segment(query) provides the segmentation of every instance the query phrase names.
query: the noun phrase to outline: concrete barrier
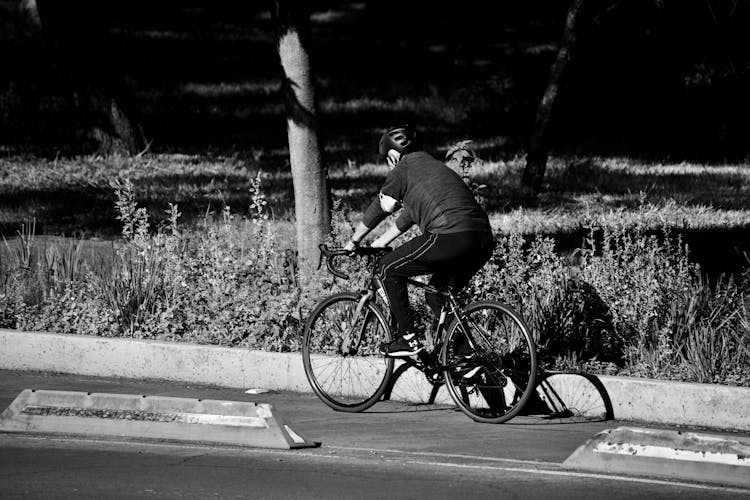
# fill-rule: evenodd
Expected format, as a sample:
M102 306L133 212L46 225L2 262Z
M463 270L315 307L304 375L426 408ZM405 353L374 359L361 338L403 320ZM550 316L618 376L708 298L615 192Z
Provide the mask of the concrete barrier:
M307 439L291 428L271 405L260 403L137 395L38 390L25 389L0 416L0 432L54 434L141 440L173 441L284 449L314 447L319 445Z
M305 375L301 355L297 353L273 353L234 348L145 340L119 339L45 333L34 333L0 329L0 368L7 369L61 372L85 375L141 379L152 378L242 388L248 387L305 392L311 391ZM750 431L750 388L746 388L619 377L552 374L537 388L541 399L552 409L562 409L587 417L625 420ZM421 374L410 368L397 380L391 395L392 399L416 402L428 402L432 388ZM449 397L443 387L436 395L438 402L450 402Z
M743 441L734 436L627 427L604 430L580 447L563 462L563 467L604 473L655 476L667 478L750 488L750 442Z

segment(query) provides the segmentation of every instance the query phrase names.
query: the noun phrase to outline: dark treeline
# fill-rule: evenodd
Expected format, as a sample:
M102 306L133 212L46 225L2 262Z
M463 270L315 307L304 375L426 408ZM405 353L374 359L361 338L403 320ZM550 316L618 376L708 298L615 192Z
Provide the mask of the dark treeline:
M122 123L132 121L133 151L151 145L151 151L231 149L242 151L285 147L286 132L269 2L142 0L96 2L92 0L37 0L41 22L38 30L19 14L20 1L1 0L0 11L0 143L7 148L47 153L91 151L117 147L105 138ZM484 141L485 157L512 155L522 151L531 134L537 107L547 84L569 3L558 0L432 2L380 0L360 3L312 1L313 57L323 110L323 130L334 155L366 155L373 130L398 121L414 121L429 129L435 145L467 137ZM549 140L556 151L586 154L613 154L707 161L745 159L748 153L750 98L750 3L746 0L584 0L575 44L550 122ZM325 102L342 103L354 100L382 103L325 107Z
M557 132L561 136L565 127L571 136L585 138L585 149L596 151L598 141L607 146L617 139L624 153L637 148L662 152L678 159L682 157L699 160L745 159L749 149L747 116L750 109L750 95L747 90L750 79L750 2L730 0L637 0L623 0L586 18L579 46L580 55L573 72L576 76L562 102L561 115L571 117Z

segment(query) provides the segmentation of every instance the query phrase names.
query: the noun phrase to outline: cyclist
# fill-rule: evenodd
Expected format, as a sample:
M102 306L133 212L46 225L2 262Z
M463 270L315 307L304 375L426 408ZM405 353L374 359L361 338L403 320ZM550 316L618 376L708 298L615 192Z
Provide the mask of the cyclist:
M345 249L353 252L362 239L390 214L404 207L394 224L370 244L374 247L385 247L416 223L423 234L410 240L381 258L378 269L397 328L395 340L381 347L381 354L390 357L406 357L418 354L424 349L414 328L412 311L409 304L406 279L414 276L432 274L430 284L437 287L451 286L454 293L464 287L470 279L490 258L494 245L488 217L458 174L423 150L421 138L414 127L407 125L389 128L380 139L379 152L391 169L379 193L366 210ZM440 314L443 302L438 295L428 294L426 300L436 316Z

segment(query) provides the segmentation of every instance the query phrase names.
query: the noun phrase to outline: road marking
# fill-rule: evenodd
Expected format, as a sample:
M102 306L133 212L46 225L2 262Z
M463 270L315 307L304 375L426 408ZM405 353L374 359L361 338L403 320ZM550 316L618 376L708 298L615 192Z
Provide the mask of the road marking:
M529 468L500 467L481 465L458 464L435 462L407 461L410 463L432 466L448 467L470 469L514 472L583 478L611 480L655 485L690 488L694 489L709 490L737 493L749 493L748 489L719 486L664 480L613 475L567 471Z
M576 478L608 480L672 487L677 487L745 494L750 490L741 488L636 477L560 470L560 464L552 462L539 462L527 460L508 459L444 453L412 452L401 450L327 446L316 452L298 450L294 451L209 445L193 443L138 442L114 440L89 439L72 443L76 447L83 447L85 442L108 446L114 443L130 447L157 448L175 448L186 450L197 448L221 453L222 451L243 454L278 455L289 457L301 457L337 460L351 460L347 456L325 454L325 450L334 450L424 456L443 456L447 458L459 458L493 462L508 462L539 466L539 468L470 464L463 464L447 462L416 460L403 460L404 463L438 467L535 474ZM23 435L23 439L38 441L40 446L49 441L70 445L70 439L48 436ZM0 434L0 437L21 437Z
M434 452L419 452L380 448L378 449L355 447L333 446L325 446L326 449L335 449L347 451L351 451L377 453L377 452L428 457L455 458L460 459L495 462L503 462L523 464L543 466L559 466L560 464L555 462L551 462L528 460L479 456L471 455Z

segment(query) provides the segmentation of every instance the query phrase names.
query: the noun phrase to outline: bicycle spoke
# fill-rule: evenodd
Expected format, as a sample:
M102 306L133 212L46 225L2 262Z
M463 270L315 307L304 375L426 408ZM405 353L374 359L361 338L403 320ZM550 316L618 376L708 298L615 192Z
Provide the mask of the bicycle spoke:
M339 364L338 362L329 361L325 363L316 363L315 366L321 368L317 368L314 370L318 373L318 377L323 380L333 375ZM325 369L328 368L328 370Z
M446 334L446 341L441 355L444 365L456 367L447 370L445 376L449 392L461 410L476 421L498 423L508 420L518 413L534 389L533 384L536 366L536 354L533 339L521 318L506 306L495 302L479 302L465 308L463 322L468 331L454 323Z
M357 319L355 313L360 295L346 293L332 296L316 308L306 326L303 341L303 356L306 374L314 390L321 400L335 409L345 411L360 411L370 406L382 396L393 369L393 360L376 356L380 343L390 340L390 334L382 314L369 303Z

